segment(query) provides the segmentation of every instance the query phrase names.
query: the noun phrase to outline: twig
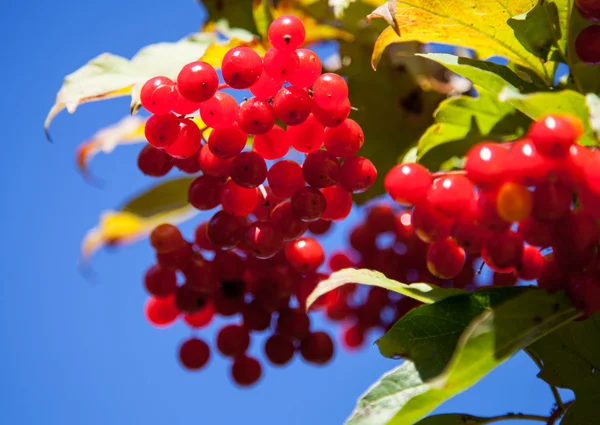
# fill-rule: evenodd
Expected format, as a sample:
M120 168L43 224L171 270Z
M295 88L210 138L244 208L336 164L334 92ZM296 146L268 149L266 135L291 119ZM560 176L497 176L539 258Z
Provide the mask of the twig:
M495 417L485 418L481 425L485 425L497 422L508 420L530 420L543 422L547 422L550 417L537 415L521 414L509 413L509 414L497 416Z
M559 411L564 411L565 409L565 404L564 404L560 395L557 388L555 386L548 384L550 388L555 399L555 401ZM543 367L543 365L540 359L535 356L530 350L524 350L534 362L538 367L541 371Z
M450 175L466 175L466 171L464 170L453 170L451 171L441 171L433 173L432 175L434 179L437 178L444 177Z
M558 421L559 419L563 417L566 412L567 409L573 404L575 400L571 400L563 405L562 408L558 407L551 415L547 420L547 421L546 425L555 425Z

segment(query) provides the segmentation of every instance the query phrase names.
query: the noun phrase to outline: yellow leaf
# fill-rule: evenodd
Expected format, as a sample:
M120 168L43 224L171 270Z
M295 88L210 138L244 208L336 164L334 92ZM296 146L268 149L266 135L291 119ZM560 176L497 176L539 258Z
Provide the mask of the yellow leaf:
M95 133L94 136L80 145L77 150L76 158L77 166L85 178L88 179L92 177L89 172L88 165L90 161L97 153L102 152L106 154L111 153L116 147L120 145L140 143L145 141L144 131L146 119L138 116L126 116L118 122L112 125L102 129Z
M515 37L512 29L507 22L511 17L525 13L536 4L536 0L494 0L490 1L462 0L392 0L379 7L366 18L370 19L379 18L385 19L395 30L402 41L418 41L424 43L434 42L463 46L475 49L483 60L493 56L503 56L519 64L532 69L545 79L549 79L542 61L523 47ZM388 30L381 35L386 37L388 44L395 41L390 35ZM385 47L386 40L382 40L377 48Z
M396 32L392 26L390 26L385 29L377 39L374 45L371 61L371 65L375 71L382 57L384 52L389 45L400 42L401 40L400 36Z
M196 215L198 211L189 204L187 198L188 189L193 177L185 177L162 182L127 202L122 208L116 211L110 210L101 214L99 224L87 232L82 243L81 250L82 260L87 260L101 248L107 245L112 246L130 244L147 237L154 227L162 223L168 223L177 224L189 219Z

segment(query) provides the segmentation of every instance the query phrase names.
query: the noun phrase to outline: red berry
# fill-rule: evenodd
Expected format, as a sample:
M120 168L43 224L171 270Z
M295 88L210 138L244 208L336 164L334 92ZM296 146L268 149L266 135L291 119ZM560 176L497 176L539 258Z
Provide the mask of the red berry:
M242 313L243 317L244 326L249 329L255 331L263 331L269 328L271 321L271 313L262 307L262 305L255 299L249 303L245 305Z
M538 286L551 292L555 292L564 288L566 285L569 278L561 268L559 264L556 260L554 254L551 253L544 256L544 261L541 273L538 278Z
M415 163L405 164L397 165L388 172L384 180L384 187L393 200L400 204L407 205L417 205L422 203L426 200L428 191L432 183L432 178L431 174L426 168L419 164Z
M411 221L415 234L423 241L428 243L434 241L444 239L450 235L452 228L453 220L441 214L428 203L420 203L415 206L411 215Z
M149 117L145 125L145 136L148 142L153 146L157 148L162 149L172 145L177 140L180 129L179 119L174 115L170 113L165 114L155 114Z
M327 203L325 196L317 189L310 187L302 187L295 192L291 199L291 205L294 215L301 220L307 222L312 222L321 218L326 209Z
M213 154L221 158L230 158L235 156L243 150L246 144L247 138L247 134L241 130L237 123L234 123L231 127L215 128L210 134L208 140L208 146Z
M235 358L232 367L232 378L239 386L249 386L257 382L260 378L262 371L260 363L255 358L244 355Z
M293 357L295 349L292 340L282 335L274 334L268 338L265 344L265 354L268 360L273 364L277 366L281 366L287 364Z
M570 146L577 140L577 131L570 119L563 116L555 115L548 115L534 122L531 126L527 135L541 154L548 157L564 157L568 154Z
M183 119L179 119L179 131L178 136L174 143L165 148L165 152L175 158L182 159L188 158L195 154L199 149L202 136L200 130L194 120L181 118Z
M507 172L508 177L513 181L521 183L527 186L533 186L543 181L547 180L549 172L548 159L539 153L534 144L528 139L523 139L514 143L509 151L507 160L509 164Z
M347 268L351 268L355 267L355 264L345 253L337 252L332 254L329 260L329 267L332 272L341 270Z
M591 316L600 311L600 286L593 278L585 276L575 276L568 281L567 292L576 308L583 312L587 316Z
M304 274L310 273L315 271L323 264L325 255L321 244L316 240L309 237L298 239L288 244L285 250L286 257L290 265L298 272Z
M284 87L279 90L273 100L273 108L278 118L286 125L297 125L303 122L308 117L311 112L312 102L308 92L304 89L293 86Z
M551 221L556 220L563 216L569 209L572 201L572 194L570 189L565 185L559 182L555 183L545 182L537 185L533 193L533 216L540 221Z
M428 191L427 198L429 204L438 211L447 216L452 218L456 218L468 213L473 207L476 200L475 187L467 177L460 175L448 175L435 180Z
M241 46L230 49L224 56L222 62L221 70L224 81L232 88L237 89L246 89L252 86L259 78L263 69L263 65L261 57L255 51L248 47Z
M577 7L580 12L585 18L589 20L596 21L600 20L600 3L596 0L576 0L575 2Z
M263 70L260 77L250 88L251 93L258 99L267 100L275 96L279 89L281 88L282 82L279 78L272 77L266 73L264 69Z
M248 188L254 188L263 183L267 175L267 168L265 160L260 155L255 152L250 151L248 152L242 152L235 157L231 165L231 177L234 182L240 186Z
M301 341L300 350L303 357L308 362L321 365L325 364L331 360L334 354L334 346L331 338L326 332L313 332L306 337Z
M340 166L339 162L335 156L328 152L323 150L318 150L312 152L307 155L302 166L302 170L305 181L311 186L318 188L322 188L334 185L339 181Z
M177 84L179 91L182 96L190 101L199 103L208 100L216 93L219 82L217 73L213 67L209 64L201 61L195 61L184 66L179 73L177 79Z
M210 350L208 345L202 340L195 338L187 339L180 347L179 352L179 357L182 364L186 369L193 370L198 370L205 366L208 362L210 357Z
M143 107L150 112L154 114L167 114L176 106L178 95L177 89L175 83L169 78L162 76L157 76L147 81L142 87L140 94L140 100Z
M331 221L322 219L312 222L310 222L308 228L313 235L322 235L327 233L331 227L332 223Z
M266 160L270 160L279 159L285 156L288 152L290 147L285 130L275 124L266 134L255 136L253 146L255 151L259 154Z
M528 217L519 223L518 230L523 240L529 244L542 248L550 246L554 240L555 230L555 222L544 222L536 220L534 217Z
M500 273L508 273L514 270L521 263L523 255L523 241L521 237L518 233L509 230L504 232L498 232L492 235L486 242L482 251L482 256L486 264L493 270Z
M189 174L196 174L202 170L199 160L199 154L193 155L188 158L182 159L178 159L174 158L172 159L175 166L176 167L183 172Z
M175 273L171 270L163 268L159 265L153 265L146 272L144 280L146 290L152 295L158 298L164 298L175 292L177 285L177 279Z
M233 357L239 355L244 354L248 348L250 343L250 337L248 331L245 327L231 324L221 328L217 336L217 348L222 355Z
M321 189L322 194L325 196L327 204L326 209L321 218L324 220L333 221L340 221L346 218L351 213L353 202L351 194L339 184Z
M515 270L515 275L519 278L525 280L532 280L537 279L540 274L541 274L544 263L543 257L540 251L536 248L530 245L524 246L521 262L517 266Z
M580 60L589 64L596 64L600 63L600 25L592 25L582 30L578 35L575 41L575 51Z
M271 48L266 53L264 57L264 70L266 74L279 81L282 82L287 80L289 75L295 74L299 64L299 59L294 51L285 51L273 48Z
M230 176L230 172L231 164L234 158L220 158L212 153L208 145L203 145L200 150L198 156L198 161L203 172L206 175L217 177L223 180Z
M302 221L294 215L291 204L288 200L279 204L272 210L271 219L282 233L284 241L291 241L296 239L303 235L308 228L308 223Z
M496 202L498 215L504 220L508 222L520 221L528 217L531 213L533 202L533 198L531 193L527 187L520 183L509 182L505 183L498 189Z
M173 323L177 318L180 313L176 307L174 302L175 298L173 294L164 298L158 298L152 297L148 299L145 308L145 315L148 321L155 327L164 327Z
M219 211L212 217L208 223L206 233L210 242L222 249L231 249L236 247L241 241L244 235L246 228L245 220L241 217L234 216L224 211Z
M460 273L464 266L466 257L464 250L451 238L446 238L441 240L435 241L429 246L426 259L428 270L435 276L441 279L451 279L455 277Z
M343 340L346 348L350 350L354 350L359 348L363 345L365 338L365 329L359 322L345 329L343 333Z
M214 310L212 304L208 303L202 308L194 313L185 315L183 318L186 323L193 328L199 329L208 326L211 322L214 316Z
M221 192L221 202L224 211L236 216L245 216L251 213L256 207L258 203L258 190L255 188L247 188L237 185L234 181L230 180L223 185Z
M339 75L332 73L326 73L318 77L313 85L313 99L321 108L331 108L343 102L348 96L348 87L346 81Z
M291 146L298 151L304 153L308 153L314 151L319 150L323 144L324 138L324 129L323 125L319 123L311 113L300 125L288 126L286 130L287 138Z
M358 123L351 119L347 119L340 124L334 127L329 127L324 130L324 143L327 150L336 157L345 158L355 155L361 148L364 142L364 134L362 129Z
M281 160L272 165L267 174L268 184L274 195L283 199L288 199L294 194L296 190L304 186L305 182L303 175L302 168L296 162L288 160Z
M377 176L377 170L374 164L367 158L359 156L354 156L344 160L340 169L340 183L347 191L354 193L361 193L366 191L375 183Z
M148 144L139 152L137 163L139 169L146 175L154 177L161 177L167 174L173 167L172 157L163 151L153 147L154 146Z
M322 67L320 59L316 53L308 49L297 49L295 53L299 61L298 66L287 78L290 83L291 84L298 87L305 88L311 87L321 73Z
M254 98L252 98L244 102L240 107L238 117L238 123L241 130L248 134L257 135L264 134L273 128L276 118L275 112L272 106L268 102Z
M191 314L202 310L206 304L207 298L207 294L203 291L191 284L187 283L178 287L175 293L175 304L178 310L187 314Z
M239 107L237 101L229 94L221 92L216 92L214 96L201 104L200 109L200 115L203 121L206 125L215 129L231 127L234 123L237 117Z
M331 108L326 109L313 102L311 112L320 123L327 127L335 127L344 123L347 119L351 110L351 105L350 101L347 97L344 101Z
M195 237L194 241L196 245L200 248L204 250L213 251L217 249L217 248L211 241L208 237L207 232L208 225L208 221L200 223L197 227L195 231Z
M187 243L184 239L179 229L171 224L165 223L159 225L153 229L149 236L151 244L156 251L160 253L166 253L174 251Z
M279 17L272 22L268 30L268 39L274 47L278 49L292 51L300 47L304 42L306 34L304 26L300 19L291 15L285 15Z
M200 210L210 210L220 205L220 195L223 184L222 180L220 178L207 175L202 175L193 180L188 189L188 199L191 205Z
M310 319L306 312L299 309L291 309L287 308L279 312L279 316L277 322L277 331L284 336L296 339L301 339L308 335L310 331Z
M498 200L497 191L492 189L488 190L479 189L475 211L475 218L478 225L485 230L494 231L503 231L509 228L511 224L500 217L498 213L497 198Z
M178 90L178 99L176 104L173 110L174 113L181 116L190 115L198 111L200 107L200 103L194 102L191 101L182 96Z
M471 216L466 216L457 218L453 225L451 234L456 243L464 249L467 253L475 255L480 254L482 247L489 236L489 232L481 228L476 224Z
M283 244L283 235L277 226L273 221L256 221L250 225L246 232L245 243L255 257L265 259L273 257L281 248Z
M507 170L510 166L509 151L501 145L493 143L479 143L471 148L467 153L464 168L469 179L475 184L479 186L495 186L504 181L507 176Z

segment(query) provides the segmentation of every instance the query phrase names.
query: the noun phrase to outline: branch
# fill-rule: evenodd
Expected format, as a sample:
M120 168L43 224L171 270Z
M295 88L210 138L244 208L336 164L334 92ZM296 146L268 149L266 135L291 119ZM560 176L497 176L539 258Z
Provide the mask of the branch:
M523 414L517 413L510 413L508 414L494 417L486 418L484 422L480 423L483 425L491 424L491 423L509 420L527 420L538 421L546 423L550 418L546 416L534 415Z
M567 409L573 404L575 400L571 400L563 405L562 408L560 407L557 408L548 419L546 424L549 425L555 425L559 419L563 417L566 412Z
M563 402L558 390L554 385L548 384L550 388L555 399L556 404L558 408L557 411L564 412L565 408L565 404ZM541 371L543 367L541 360L534 355L530 350L524 350L534 362Z

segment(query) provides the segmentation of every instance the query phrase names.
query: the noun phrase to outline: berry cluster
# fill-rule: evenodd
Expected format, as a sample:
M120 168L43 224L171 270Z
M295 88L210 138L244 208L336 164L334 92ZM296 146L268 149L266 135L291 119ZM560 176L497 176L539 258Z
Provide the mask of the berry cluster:
M582 30L577 36L575 43L575 48L577 56L584 62L591 64L600 64L600 25L590 25ZM582 16L591 21L600 21L600 2L597 0L576 0L576 6Z
M384 186L395 202L413 207L410 222L418 238L429 245L425 256L428 272L441 279L450 279L460 276L468 256L481 256L486 265L497 274L508 276L494 281L498 285L514 284L518 280L537 280L539 286L551 291L566 289L576 305L588 316L600 310L600 260L597 256L599 232L596 220L600 217L600 152L575 143L583 133L583 126L575 117L562 115L551 115L534 122L524 139L502 144L484 142L476 145L467 153L464 171L432 174L420 164L405 164L394 167L385 177Z
M221 63L222 85L213 66L199 61L184 66L175 81L161 76L150 79L141 90L141 105L153 114L146 123L145 133L149 144L139 153L138 166L146 175L163 176L174 166L187 173L203 173L190 183L188 198L191 205L202 212L220 208L210 219L197 227L194 242L186 241L177 227L163 223L152 231L150 239L157 254L157 263L146 272L145 287L152 296L147 305L146 314L151 323L160 326L170 324L180 316L194 329L207 326L215 314L227 317L242 315L242 323L229 324L219 331L216 347L221 354L232 358L232 377L239 385L249 385L257 381L262 374L260 362L246 354L250 343L250 333L268 330L274 320L277 324L265 344L265 355L273 365L285 365L298 350L306 361L317 364L327 363L334 355L334 345L327 333L310 330L310 319L304 310L306 297L326 275L318 272L325 260L325 254L320 242L304 233L324 234L333 222L345 219L353 207L352 194L367 191L375 181L378 173L370 160L356 155L364 143L364 134L358 123L348 117L351 110L346 81L336 74L321 74L321 63L315 52L302 48L306 32L301 21L294 16L283 16L274 21L267 32L272 46L262 58L249 47L237 47L228 51ZM187 369L200 369L208 362L211 349L205 342L194 337L180 347L180 360ZM240 104L224 89L248 90L253 96ZM207 127L201 129L189 116L197 113ZM247 149L249 135L252 139L251 149Z

